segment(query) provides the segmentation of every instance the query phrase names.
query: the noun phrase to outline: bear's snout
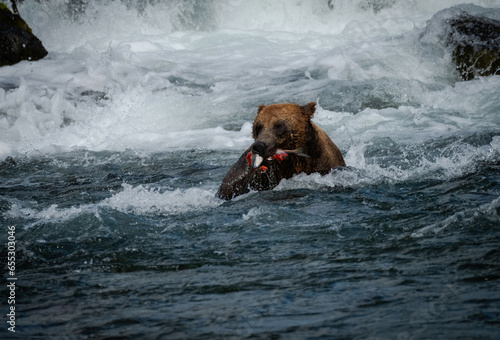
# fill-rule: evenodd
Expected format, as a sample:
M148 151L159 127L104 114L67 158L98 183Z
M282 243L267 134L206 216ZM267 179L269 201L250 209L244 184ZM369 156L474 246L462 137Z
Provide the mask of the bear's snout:
M266 152L267 146L264 142L260 141L257 141L253 143L252 148L252 152L253 154L257 154L261 156L264 156L265 152Z
M256 141L252 144L251 153L251 161L250 163L255 169L259 167L264 159L265 154L267 150L267 144L261 141Z

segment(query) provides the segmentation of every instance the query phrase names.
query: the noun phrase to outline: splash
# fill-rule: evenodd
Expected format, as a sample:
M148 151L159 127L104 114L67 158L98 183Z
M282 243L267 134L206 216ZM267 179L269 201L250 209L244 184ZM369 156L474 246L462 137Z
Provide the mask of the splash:
M200 2L181 0L165 3L146 4L142 1L89 2L75 8L77 2L24 2L19 10L51 51L49 57L37 63L26 62L0 69L0 156L49 154L77 150L163 152L188 149L243 150L251 144L251 124L260 103L318 101L318 109L314 119L340 147L349 165L367 172L377 172L390 179L411 178L446 167L450 172L461 173L456 167L467 169L477 153L488 159L488 153L475 144L471 148L456 143L439 148L439 140L497 130L499 125L500 77L483 78L467 83L457 83L452 64L439 46L439 20L426 24L437 11L459 3L455 1L410 3L402 1L300 1L260 1L252 5L244 1ZM479 1L478 5L495 6L493 1ZM488 141L480 146L489 149Z

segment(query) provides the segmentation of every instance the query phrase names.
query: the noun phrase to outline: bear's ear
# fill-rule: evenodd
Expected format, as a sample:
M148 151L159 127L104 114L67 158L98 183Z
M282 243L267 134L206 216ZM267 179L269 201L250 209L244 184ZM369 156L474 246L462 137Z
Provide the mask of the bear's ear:
M302 110L305 115L309 118L311 118L313 115L315 111L315 107L316 103L315 102L311 102L306 105L301 107Z
M258 113L259 113L267 106L263 105L260 105L258 108Z

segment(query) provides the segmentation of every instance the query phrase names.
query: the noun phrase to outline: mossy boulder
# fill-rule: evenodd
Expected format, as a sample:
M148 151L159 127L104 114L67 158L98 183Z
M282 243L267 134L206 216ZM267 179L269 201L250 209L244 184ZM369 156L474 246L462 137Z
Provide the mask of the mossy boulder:
M23 60L29 60L31 61L38 60L46 56L48 53L38 38L34 36L30 28L20 16L11 12L6 6L0 3L0 66L11 65L15 64Z
M452 57L463 80L471 80L479 76L487 76L500 74L500 21L480 16L474 16L467 13L461 13L461 14L449 20L448 23L451 28L448 44L452 47Z

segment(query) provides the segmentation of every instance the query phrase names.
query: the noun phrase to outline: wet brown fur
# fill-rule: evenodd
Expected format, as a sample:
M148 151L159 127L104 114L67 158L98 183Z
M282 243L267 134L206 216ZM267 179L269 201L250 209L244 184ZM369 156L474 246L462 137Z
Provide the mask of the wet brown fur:
M252 190L266 190L274 188L284 178L291 178L294 174L305 173L310 174L316 172L324 175L330 172L333 168L345 166L341 152L324 131L310 121L315 111L315 103L310 103L304 106L288 103L265 106L259 106L257 115L254 121L252 134L255 141L242 155L225 176L217 193L217 197L228 200ZM269 169L264 173L247 164L246 157L250 151L260 154L264 159L262 164ZM288 150L302 149L303 153L310 157L304 157L290 153L283 161L274 160L268 161L267 158L272 156L276 153L277 149Z

